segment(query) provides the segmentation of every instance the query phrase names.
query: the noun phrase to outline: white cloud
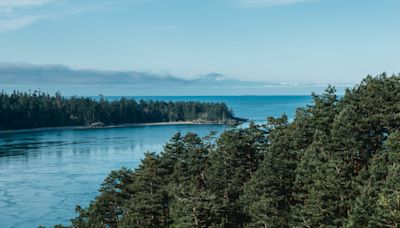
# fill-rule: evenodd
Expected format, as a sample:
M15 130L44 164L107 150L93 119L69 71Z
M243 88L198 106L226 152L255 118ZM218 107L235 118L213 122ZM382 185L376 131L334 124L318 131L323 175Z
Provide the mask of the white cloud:
M100 12L114 10L123 10L133 3L142 3L151 1L153 0L120 0L116 1L104 0L87 0L83 1L59 0L0 0L0 32L5 32L20 29L30 25L42 19L62 17L88 12ZM288 5L313 1L319 1L317 0L229 0L243 7L269 7L283 5ZM165 30L175 30L179 27L171 25L173 26L165 26L155 27L152 29L156 31Z
M0 32L10 31L20 29L32 24L39 20L48 19L52 19L70 16L87 12L95 12L100 13L115 10L121 10L126 9L129 4L142 1L146 2L151 0L0 0ZM172 27L162 29L173 29Z
M39 14L39 11L35 13L35 8L36 9L57 1L58 0L0 0L0 32L2 32L19 29L27 26L35 22L44 16Z
M237 1L240 5L248 7L270 7L284 5L290 5L295 4L308 2L315 1L317 0L234 0Z
M33 8L36 8L44 6L50 3L53 3L57 0L0 0L0 18L17 16L21 14L21 11L28 11Z
M51 0L0 0L0 7L6 7L13 8L26 7L39 6L52 2Z
M33 23L39 19L39 17L31 16L24 16L22 17L14 18L10 19L0 20L0 32L8 31L13 30L19 29L27 26Z

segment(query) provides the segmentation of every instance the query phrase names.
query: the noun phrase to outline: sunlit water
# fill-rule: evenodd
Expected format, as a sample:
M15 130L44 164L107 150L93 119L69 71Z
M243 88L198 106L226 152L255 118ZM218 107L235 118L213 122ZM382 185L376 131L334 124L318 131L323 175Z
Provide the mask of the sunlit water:
M173 134L191 132L204 136L211 131L222 132L226 127L219 125L174 125L172 126L149 126L122 128L79 130L63 130L6 134L0 134L0 227L36 227L40 225L48 226L60 223L67 224L75 215L74 209L77 204L85 206L97 195L99 186L110 171L125 166L135 169L146 151L160 151ZM166 100L185 100L225 102L232 108L237 116L248 118L260 123L264 121L266 116L278 116L285 112L292 119L297 106L298 107L304 106L310 102L310 97L298 96L277 97L249 96L241 97L155 97L151 99Z

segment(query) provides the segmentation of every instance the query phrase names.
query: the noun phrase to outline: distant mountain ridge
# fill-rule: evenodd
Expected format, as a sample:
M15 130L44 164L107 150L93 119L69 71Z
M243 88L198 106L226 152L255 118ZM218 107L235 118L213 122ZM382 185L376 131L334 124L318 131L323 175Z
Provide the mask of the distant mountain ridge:
M161 75L153 73L134 71L113 71L82 69L76 69L61 65L37 65L25 63L0 63L0 85L7 90L34 90L38 89L52 93L60 89L65 94L95 95L99 94L118 95L213 95L256 95L283 94L308 95L313 91L322 91L327 85L304 84L288 83L287 82L275 83L260 81L245 81L230 78L220 73L214 72L203 75L193 79L185 79L170 75ZM76 88L83 87L84 91L80 88L76 93Z
M23 64L1 63L0 66L0 83L5 84L31 84L36 81L39 80L41 84L117 84L124 84L128 83L137 84L146 84L150 83L163 84L180 84L185 85L193 83L207 84L211 83L228 84L250 83L238 80L230 79L223 75L218 73L212 73L204 75L194 79L185 79L169 75L160 75L151 73L135 71L108 71L81 69L75 69L62 65L41 65Z

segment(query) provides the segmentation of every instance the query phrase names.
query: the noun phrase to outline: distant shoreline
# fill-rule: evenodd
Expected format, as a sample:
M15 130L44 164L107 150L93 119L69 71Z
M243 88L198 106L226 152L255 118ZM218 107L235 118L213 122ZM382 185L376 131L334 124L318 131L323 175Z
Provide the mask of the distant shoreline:
M212 121L172 121L168 122L161 122L139 123L131 123L103 126L96 127L88 125L89 126L73 126L51 127L45 127L25 129L5 130L0 130L0 134L20 133L39 132L46 131L69 130L80 130L97 129L118 128L133 127L150 126L154 126L177 125L228 125L228 123L227 123Z

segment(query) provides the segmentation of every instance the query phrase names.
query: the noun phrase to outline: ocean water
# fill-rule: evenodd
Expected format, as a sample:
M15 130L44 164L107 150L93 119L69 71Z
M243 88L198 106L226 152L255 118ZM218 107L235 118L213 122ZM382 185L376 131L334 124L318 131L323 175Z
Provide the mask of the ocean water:
M143 157L143 153L147 151L161 151L165 143L177 132L193 132L205 137L210 131L216 131L220 133L227 127L219 125L164 125L162 126L147 126L120 128L76 130L61 130L33 132L0 134L0 227L36 227L40 225L68 224L69 220L75 217L74 209L76 205L87 206L92 199L98 195L98 188L109 172L124 166L134 169ZM171 101L188 101L225 102L234 112L236 116L250 119L258 123L265 122L266 116L280 116L283 112L293 119L296 108L305 106L310 103L311 97L305 96L201 96L199 97L134 97L138 99L147 99ZM111 100L120 97L107 97Z

